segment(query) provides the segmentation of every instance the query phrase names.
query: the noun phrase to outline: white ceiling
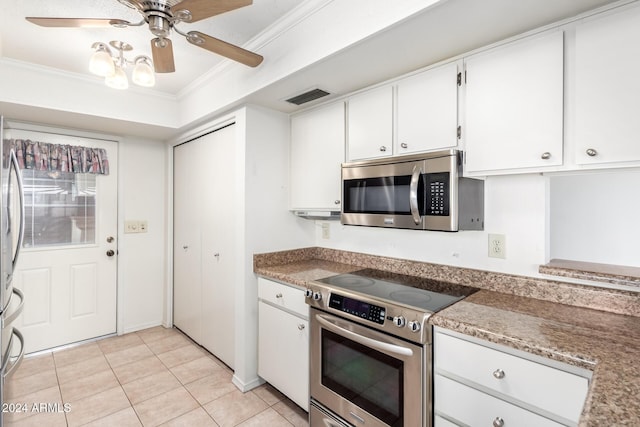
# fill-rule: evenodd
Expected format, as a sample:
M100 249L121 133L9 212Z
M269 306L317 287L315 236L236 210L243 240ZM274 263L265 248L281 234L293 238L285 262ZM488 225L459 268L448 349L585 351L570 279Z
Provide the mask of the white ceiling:
M133 23L141 21L143 15L115 0L92 1L82 0L2 0L2 12L0 16L0 56L70 72L89 75L88 63L92 53L91 45L97 41L107 43L112 40L119 40L129 43L134 49L125 56L130 60L141 54L151 57L150 40L154 37L146 26L123 28L42 28L25 20L26 16L79 18L110 18L123 19ZM242 46L305 0L254 0L254 4L191 24L177 25L184 31L197 30L236 45ZM189 44L182 36L174 33L171 38L173 43L176 72L156 75L156 90L173 94L178 93L225 58Z

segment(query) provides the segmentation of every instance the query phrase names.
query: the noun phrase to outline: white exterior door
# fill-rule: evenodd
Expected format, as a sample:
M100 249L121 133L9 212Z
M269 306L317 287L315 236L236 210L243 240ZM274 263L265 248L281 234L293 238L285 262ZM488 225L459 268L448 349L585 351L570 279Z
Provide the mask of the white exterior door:
M43 350L116 332L117 242L117 142L13 130L11 138L28 138L45 142L107 149L109 164L109 175L81 174L67 174L64 178L51 172L53 181L47 181L48 177L35 178L32 171L24 170L26 200L27 218L30 222L14 279L16 286L25 293L25 303L23 312L16 324L24 334L27 353ZM53 230L57 237L49 238L45 234ZM55 194L53 198L41 197L44 193Z

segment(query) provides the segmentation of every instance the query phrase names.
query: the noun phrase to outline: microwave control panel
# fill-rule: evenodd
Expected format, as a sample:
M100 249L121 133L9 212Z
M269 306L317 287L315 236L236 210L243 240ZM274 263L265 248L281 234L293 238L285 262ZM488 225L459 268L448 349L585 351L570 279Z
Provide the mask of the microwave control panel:
M450 174L445 172L443 173L428 173L425 175L426 195L426 215L435 216L449 216L450 202L449 185L450 187Z

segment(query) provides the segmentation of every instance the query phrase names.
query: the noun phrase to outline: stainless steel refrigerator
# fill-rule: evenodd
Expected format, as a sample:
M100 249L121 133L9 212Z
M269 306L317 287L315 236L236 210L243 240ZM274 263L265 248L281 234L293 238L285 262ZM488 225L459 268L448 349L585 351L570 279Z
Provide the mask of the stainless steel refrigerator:
M10 140L5 137L6 130L4 119L0 115L0 151L2 155L2 163L0 181L2 189L2 195L0 199L0 247L1 251L0 262L0 324L1 328L0 341L0 400L4 409L6 386L6 382L19 366L24 356L24 339L21 332L11 325L21 312L24 304L24 298L22 292L18 289L13 287L13 274L16 268L24 233L24 201L22 179L17 157ZM4 424L2 415L4 411L0 411L0 427Z

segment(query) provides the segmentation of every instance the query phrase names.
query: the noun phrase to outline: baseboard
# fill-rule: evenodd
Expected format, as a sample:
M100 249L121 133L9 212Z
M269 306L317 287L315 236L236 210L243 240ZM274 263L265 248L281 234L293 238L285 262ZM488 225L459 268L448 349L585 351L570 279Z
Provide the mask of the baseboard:
M263 379L257 376L250 381L246 382L241 381L235 374L232 379L232 383L242 392L247 392L265 383Z

